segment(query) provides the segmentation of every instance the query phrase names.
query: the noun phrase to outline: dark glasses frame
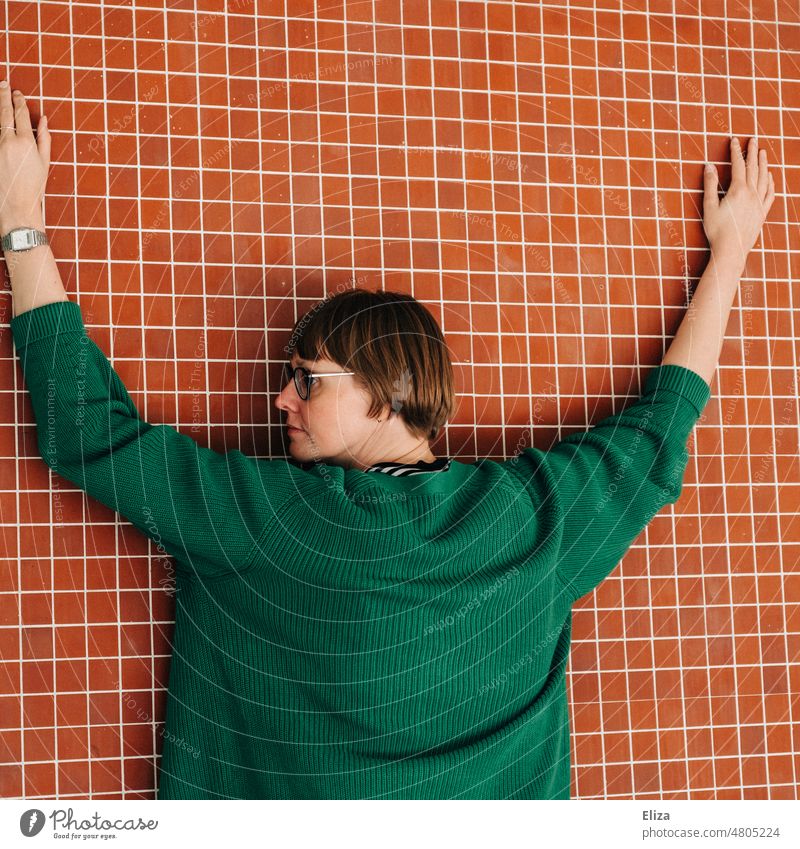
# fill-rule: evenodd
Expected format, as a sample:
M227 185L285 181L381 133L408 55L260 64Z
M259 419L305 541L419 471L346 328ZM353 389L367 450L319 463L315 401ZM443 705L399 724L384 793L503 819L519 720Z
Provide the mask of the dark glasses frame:
M356 373L352 372L346 372L324 373L313 372L302 366L293 367L288 363L284 363L283 374L283 387L291 380L293 380L298 396L303 400L308 400L308 394L303 395L303 381L300 375L304 375L307 379L309 393L314 380L321 377L347 375L352 375Z

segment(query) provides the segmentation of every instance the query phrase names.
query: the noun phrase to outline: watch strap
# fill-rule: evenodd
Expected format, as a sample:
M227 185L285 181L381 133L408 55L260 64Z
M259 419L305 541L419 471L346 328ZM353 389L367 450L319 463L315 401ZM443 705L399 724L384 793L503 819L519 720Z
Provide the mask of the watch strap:
M45 232L40 230L28 227L19 227L11 230L0 239L0 246L3 251L21 251L28 250L36 246L49 244L47 236Z

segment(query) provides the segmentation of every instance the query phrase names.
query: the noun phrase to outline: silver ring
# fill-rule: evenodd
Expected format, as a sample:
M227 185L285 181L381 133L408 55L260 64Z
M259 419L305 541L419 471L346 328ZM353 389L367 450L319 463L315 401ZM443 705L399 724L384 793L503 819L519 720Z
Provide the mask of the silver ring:
M10 126L0 126L0 129L12 129L16 131L16 127Z

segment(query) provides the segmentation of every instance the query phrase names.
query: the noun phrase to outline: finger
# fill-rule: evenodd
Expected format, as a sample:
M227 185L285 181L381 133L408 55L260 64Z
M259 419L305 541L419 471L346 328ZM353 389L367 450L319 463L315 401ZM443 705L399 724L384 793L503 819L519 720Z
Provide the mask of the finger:
M12 93L17 132L17 136L32 136L32 130L29 111L26 100L21 92L17 90Z
M775 196L775 187L773 173L769 173L769 183L766 196L764 201L765 207L769 208L774 200Z
M746 172L744 159L738 139L734 137L731 143L732 185L746 182Z
M759 152L758 179L757 184L758 194L760 198L764 198L769 184L769 173L767 161L767 154L765 149L761 149Z
M704 213L704 217L711 210L717 209L719 205L718 188L718 174L716 168L712 163L708 163L704 170L704 197L703 201Z
M6 82L6 86L0 87L0 127L3 127L0 131L0 139L6 138L11 135L15 134L14 114L10 88Z
M753 189L757 189L758 167L758 146L755 137L751 137L749 141L747 151L746 168L747 182Z
M45 167L45 172L49 171L51 146L51 137L46 117L42 115L37 126L36 139L37 148Z

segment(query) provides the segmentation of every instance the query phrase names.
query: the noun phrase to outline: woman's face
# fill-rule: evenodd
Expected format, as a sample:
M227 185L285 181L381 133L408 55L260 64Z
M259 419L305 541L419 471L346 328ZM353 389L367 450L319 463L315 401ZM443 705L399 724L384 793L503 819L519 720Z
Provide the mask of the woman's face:
M366 468L381 459L387 448L387 438L391 438L390 445L396 445L396 425L401 423L397 417L387 418L389 407L379 416L383 422L368 418L369 396L357 385L355 375L322 376L312 381L308 400L301 399L291 379L276 397L275 405L286 413L285 423L300 430L287 430L288 448L290 456L300 462L315 461L346 467ZM308 362L294 353L290 362L293 367L303 366L314 374L350 371L337 363L320 358Z

